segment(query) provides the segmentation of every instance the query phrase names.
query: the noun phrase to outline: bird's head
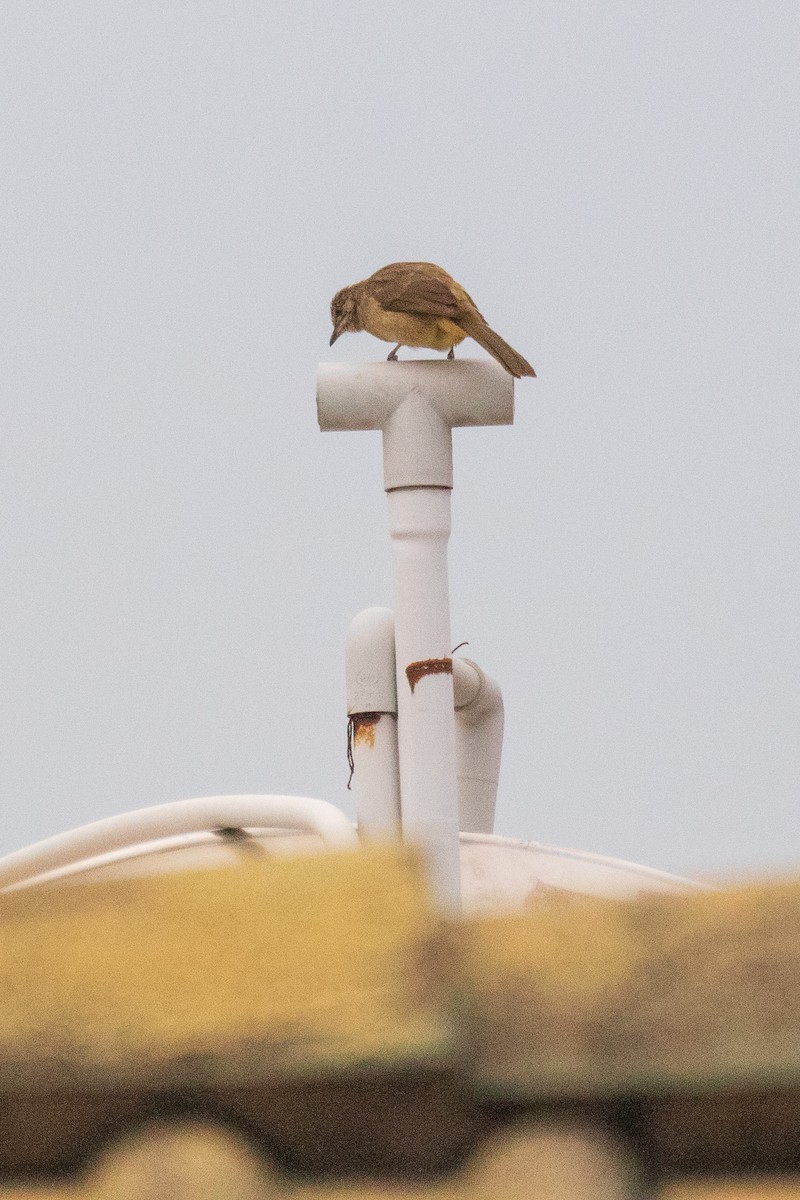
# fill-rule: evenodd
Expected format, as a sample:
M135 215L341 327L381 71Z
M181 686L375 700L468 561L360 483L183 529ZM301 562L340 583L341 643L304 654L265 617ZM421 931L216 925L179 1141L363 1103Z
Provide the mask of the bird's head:
M352 285L339 290L334 297L331 303L331 318L334 329L329 342L331 347L341 334L345 332L360 332L364 326L358 321L356 287Z

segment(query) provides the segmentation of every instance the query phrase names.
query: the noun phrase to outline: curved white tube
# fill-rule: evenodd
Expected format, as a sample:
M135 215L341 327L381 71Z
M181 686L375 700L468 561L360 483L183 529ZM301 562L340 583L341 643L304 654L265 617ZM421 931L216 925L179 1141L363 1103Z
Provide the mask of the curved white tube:
M0 859L0 891L72 864L146 841L153 841L190 833L206 832L224 828L278 828L301 829L317 834L331 847L358 847L358 838L348 817L334 805L318 799L278 795L228 795L182 800L132 811L86 825L34 844Z
M459 794L459 825L462 832L491 834L493 830L504 730L504 711L502 693L496 682L485 674L477 664L467 658L457 658L453 660L454 678L454 697L456 708L456 754Z

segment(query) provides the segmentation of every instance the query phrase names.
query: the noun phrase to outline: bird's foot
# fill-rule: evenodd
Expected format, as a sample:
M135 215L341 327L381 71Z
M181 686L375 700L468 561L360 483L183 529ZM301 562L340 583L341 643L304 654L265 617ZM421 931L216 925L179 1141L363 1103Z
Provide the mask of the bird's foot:
M397 344L394 348L389 354L386 361L398 361L397 351L401 348L402 344Z
M447 355L447 359L450 360L454 360L455 358L454 347L451 347Z

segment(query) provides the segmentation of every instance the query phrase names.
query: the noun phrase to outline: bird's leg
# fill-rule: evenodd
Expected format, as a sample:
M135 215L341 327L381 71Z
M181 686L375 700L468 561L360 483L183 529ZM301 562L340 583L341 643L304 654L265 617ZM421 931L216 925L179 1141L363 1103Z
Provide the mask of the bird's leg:
M448 360L455 360L454 346L451 347L447 355Z
M402 343L398 343L390 353L387 357L387 361L398 361L397 355L397 351L402 347Z

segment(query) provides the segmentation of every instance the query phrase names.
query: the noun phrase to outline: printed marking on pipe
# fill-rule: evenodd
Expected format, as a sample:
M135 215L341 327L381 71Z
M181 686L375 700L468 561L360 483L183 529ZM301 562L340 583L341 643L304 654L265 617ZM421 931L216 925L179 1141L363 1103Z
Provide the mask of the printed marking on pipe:
M436 674L453 674L452 657L445 658L433 658L412 662L407 665L405 672L412 694L418 682L426 676Z
M375 730L382 714L381 712L366 712L352 715L353 738L356 745L363 745L373 749L375 741Z

